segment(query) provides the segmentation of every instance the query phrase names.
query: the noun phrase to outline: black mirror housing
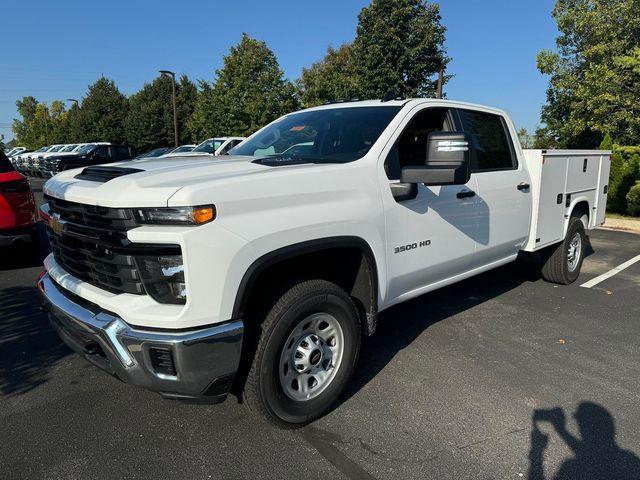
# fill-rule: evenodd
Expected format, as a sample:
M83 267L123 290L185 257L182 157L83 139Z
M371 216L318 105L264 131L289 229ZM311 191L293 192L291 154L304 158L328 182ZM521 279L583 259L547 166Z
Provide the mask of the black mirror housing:
M401 172L401 183L423 183L428 186L447 185L464 185L470 180L470 163L471 141L467 134L460 132L431 132L428 137L427 144L427 155L424 166L418 166L404 167Z

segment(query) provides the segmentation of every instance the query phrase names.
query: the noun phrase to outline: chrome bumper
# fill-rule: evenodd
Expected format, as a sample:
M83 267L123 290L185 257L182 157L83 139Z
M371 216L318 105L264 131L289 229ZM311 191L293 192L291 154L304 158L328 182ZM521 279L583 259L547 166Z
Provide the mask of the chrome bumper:
M230 387L239 364L243 333L243 321L239 320L196 330L170 332L143 330L131 327L120 318L111 313L103 311L96 305L85 301L58 285L47 273L37 282L44 306L49 312L50 321L60 337L69 347L95 365L123 381L156 391L169 398L199 401L218 401L224 398ZM159 350L171 353L175 374L158 371L157 361L152 360L152 355Z

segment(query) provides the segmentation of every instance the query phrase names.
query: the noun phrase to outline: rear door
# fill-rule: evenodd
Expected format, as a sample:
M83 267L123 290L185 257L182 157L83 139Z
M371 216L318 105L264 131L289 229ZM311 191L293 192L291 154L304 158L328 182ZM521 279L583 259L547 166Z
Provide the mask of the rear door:
M470 135L474 147L471 161L472 176L476 178L478 191L478 224L476 258L480 265L487 265L517 254L527 240L531 218L531 194L529 173L524 169L524 161L518 161L508 124L502 116L478 110L460 108L457 112L462 129Z

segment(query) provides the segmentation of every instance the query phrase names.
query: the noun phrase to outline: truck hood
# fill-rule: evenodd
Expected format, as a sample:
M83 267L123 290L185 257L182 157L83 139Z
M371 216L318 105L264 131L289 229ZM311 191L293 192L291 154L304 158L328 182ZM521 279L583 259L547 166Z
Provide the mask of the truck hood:
M104 182L91 181L75 178L83 169L77 169L65 171L48 180L44 186L44 193L59 198L70 201L109 207L152 207L167 206L170 198L181 189L197 188L206 183L207 189L215 189L216 185L241 182L245 179L261 175L271 175L298 169L321 168L326 165L306 164L272 167L253 162L254 157L235 156L213 157L209 155L187 156L135 160L108 164L104 166L135 170Z

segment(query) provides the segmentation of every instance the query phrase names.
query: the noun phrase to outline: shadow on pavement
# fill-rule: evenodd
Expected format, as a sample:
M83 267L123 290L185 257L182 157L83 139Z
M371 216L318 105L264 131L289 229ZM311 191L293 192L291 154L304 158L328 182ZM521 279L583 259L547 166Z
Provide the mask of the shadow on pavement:
M532 419L531 445L529 455L530 466L528 476L528 480L543 480L552 476L545 477L543 464L544 452L549 442L549 436L540 430L539 424L543 422L549 423L558 435L572 451L574 457L564 461L553 478L558 480L571 479L610 480L640 479L640 458L633 453L622 449L616 444L614 419L610 412L600 405L590 402L581 402L573 416L578 426L580 438L574 436L566 429L566 416L561 408L546 410L535 410Z
M5 395L21 394L30 391L47 380L48 372L58 360L68 355L70 351L61 342L50 326L45 313L40 310L39 305L38 293L35 287L10 287L0 291L0 349L1 353L0 370L0 394Z
M525 283L540 280L539 272L526 260L522 260L424 295L390 308L380 314L376 332L373 336L364 338L358 364L347 390L340 403L342 403L355 394L384 369L397 353L409 345L430 326L501 295Z
M38 267L42 265L44 258L50 253L50 248L47 237L44 224L38 221L37 237L37 241L33 243L19 246L4 247L0 249L0 271L16 270L26 268Z

